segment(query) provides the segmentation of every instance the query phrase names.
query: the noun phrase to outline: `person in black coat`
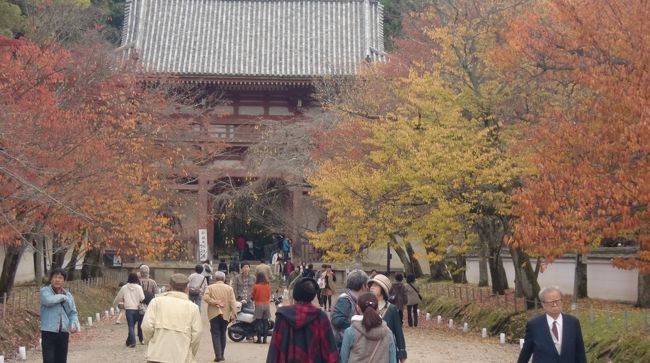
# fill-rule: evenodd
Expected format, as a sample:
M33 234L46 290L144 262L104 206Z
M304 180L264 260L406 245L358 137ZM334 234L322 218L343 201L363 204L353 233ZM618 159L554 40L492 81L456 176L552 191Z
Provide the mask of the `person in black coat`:
M535 317L527 322L524 344L519 356L517 363L528 363L532 354L532 363L587 363L586 354L579 320L573 316L562 313L562 294L559 288L555 287L541 289L539 297L546 314Z

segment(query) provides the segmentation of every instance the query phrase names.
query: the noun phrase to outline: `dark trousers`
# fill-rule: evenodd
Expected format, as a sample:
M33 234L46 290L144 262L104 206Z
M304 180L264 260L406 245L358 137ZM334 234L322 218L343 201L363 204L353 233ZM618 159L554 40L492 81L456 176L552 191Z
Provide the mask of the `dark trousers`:
M402 309L398 309L398 315L400 320L400 324L402 327L403 323L403 316L404 312L403 307Z
M213 347L216 359L223 359L226 345L226 330L229 322L222 318L222 314L210 320L210 329Z
M257 328L257 332L258 342L262 341L260 342L266 343L267 334L268 328L268 319L256 319L255 324L256 322Z
M67 359L69 337L69 333L65 332L54 333L54 332L41 331L43 363L66 363Z
M418 323L418 312L417 314L418 308L418 304L413 304L415 305L407 305L407 311L408 323L409 327L417 327Z
M323 301L322 305L324 309L330 309L331 311L332 300L332 296L330 295L323 295L322 297L322 301Z
M126 346L136 345L135 334L135 327L140 321L141 317L137 309L126 309L125 314L127 322L128 330L128 334L126 342ZM142 336L141 330L138 326L138 336Z
M139 314L139 318L137 322L137 335L140 343L143 344L143 339L142 324L144 315L143 314Z

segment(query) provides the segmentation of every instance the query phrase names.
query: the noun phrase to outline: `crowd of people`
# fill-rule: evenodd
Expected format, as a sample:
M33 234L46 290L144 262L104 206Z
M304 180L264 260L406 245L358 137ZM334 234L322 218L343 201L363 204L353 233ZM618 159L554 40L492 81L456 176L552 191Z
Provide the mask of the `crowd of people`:
M403 310L407 310L408 327L418 326L418 306L422 298L413 276L396 274L393 282L385 275L374 272L370 277L362 270L352 270L345 277L345 287L338 293L332 265L324 264L318 272L311 264L295 268L289 285L293 303L278 307L266 360L267 363L380 363L402 363L408 358L403 328ZM216 362L225 360L227 327L236 318L239 304L253 309L257 330L256 344L267 344L268 321L271 316L271 280L274 276L271 267L261 262L253 272L249 263L243 262L240 267L241 272L233 277L230 285L226 283L226 274L222 271L212 272L208 262L197 265L192 275L174 274L169 279L169 291L161 292L154 280L149 277L149 267L143 264L137 272L130 273L114 300L114 305L122 307L128 327L125 346L136 347L136 336L141 344L147 344L146 356L147 362L195 362L202 329L200 310L202 302L206 303L213 348ZM585 351L579 320L561 312L562 292L557 288L545 288L538 294L546 313L527 322L525 341L517 363L536 362L571 362L586 363ZM80 326L74 298L64 287L66 272L59 268L51 272L48 284L40 290L43 361L49 363L66 362L69 334L78 331ZM333 307L331 296L339 294Z

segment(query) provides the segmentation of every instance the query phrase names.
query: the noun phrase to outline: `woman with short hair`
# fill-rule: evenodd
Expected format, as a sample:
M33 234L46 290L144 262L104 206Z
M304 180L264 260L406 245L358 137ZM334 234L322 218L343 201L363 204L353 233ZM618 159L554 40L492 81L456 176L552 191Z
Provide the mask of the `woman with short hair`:
M69 333L76 333L80 328L76 306L72 294L64 288L67 275L65 269L57 268L51 271L49 276L48 285L40 288L41 341L43 360L44 363L66 363L67 357L69 338Z
M368 281L368 285L371 291L378 300L378 312L394 335L395 336L397 351L397 358L401 361L406 361L407 355L403 330L398 311L395 305L390 303L388 300L390 288L393 286L389 278L382 274L378 274L373 278Z

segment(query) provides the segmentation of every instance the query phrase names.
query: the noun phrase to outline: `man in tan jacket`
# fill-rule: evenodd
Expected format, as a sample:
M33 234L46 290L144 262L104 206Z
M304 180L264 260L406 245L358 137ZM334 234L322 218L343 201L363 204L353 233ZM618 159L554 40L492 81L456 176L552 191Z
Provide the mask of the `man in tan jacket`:
M226 331L229 321L236 319L236 301L233 288L224 283L226 277L223 272L217 271L214 275L215 284L209 285L203 296L203 300L208 304L208 317L210 321L210 329L215 357L215 361L219 362L224 360L224 354L226 343Z
M170 279L170 291L162 294L151 300L143 319L142 327L145 343L148 344L146 355L147 362L172 363L195 363L200 341L200 336L202 328L201 318L198 306L190 301L187 294L188 278L182 274L173 274Z

